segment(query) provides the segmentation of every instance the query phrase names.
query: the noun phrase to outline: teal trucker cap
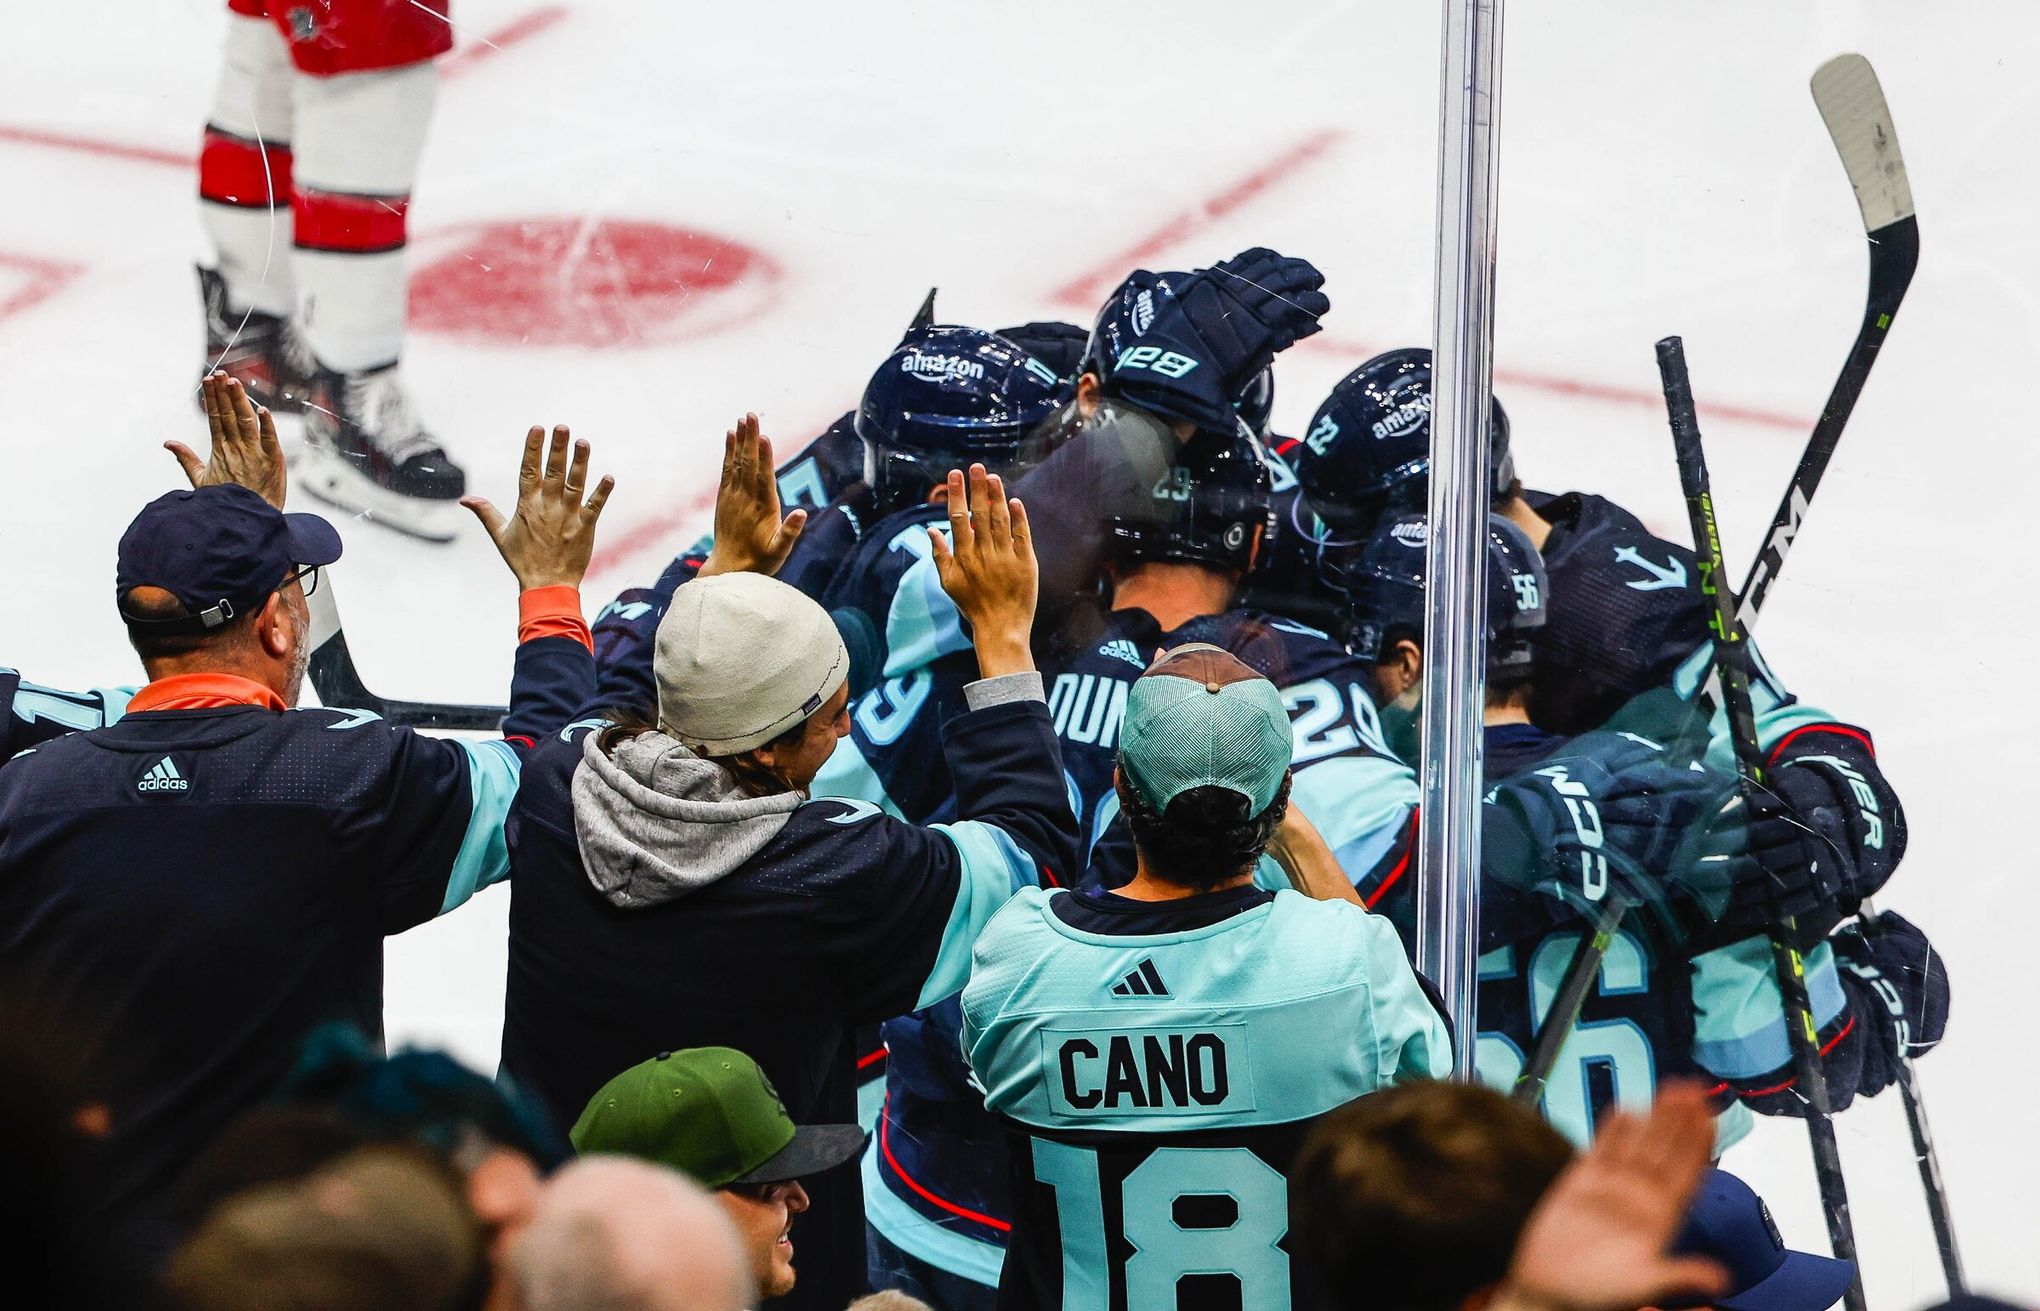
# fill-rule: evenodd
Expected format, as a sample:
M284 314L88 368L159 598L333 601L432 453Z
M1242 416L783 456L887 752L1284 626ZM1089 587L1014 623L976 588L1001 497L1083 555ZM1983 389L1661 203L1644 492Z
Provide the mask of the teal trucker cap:
M1165 652L1132 684L1126 703L1119 754L1120 767L1142 802L1158 815L1181 793L1200 786L1218 786L1238 792L1249 800L1252 814L1260 814L1275 799L1292 756L1291 730L1282 699L1273 683L1230 653L1209 643L1190 643Z

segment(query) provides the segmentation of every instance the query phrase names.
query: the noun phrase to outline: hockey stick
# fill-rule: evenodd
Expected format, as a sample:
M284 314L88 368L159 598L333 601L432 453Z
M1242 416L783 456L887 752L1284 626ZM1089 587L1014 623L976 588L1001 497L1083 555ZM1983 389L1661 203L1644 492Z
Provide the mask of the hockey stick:
M1785 560L1912 277L1918 258L1918 230L1904 165L1886 101L1871 65L1861 55L1845 54L1825 62L1811 78L1812 93L1859 204L1869 244L1869 291L1861 326L1763 542L1737 606L1737 619L1746 633ZM1582 939L1561 986L1561 998L1577 993L1583 999L1601 960L1591 945L1602 938L1599 932ZM1553 1005L1543 1027L1561 1026L1555 1036L1540 1030L1534 1049L1554 1060L1578 1015ZM1707 722L1719 701L1718 679L1711 671L1695 697L1694 722ZM1541 1086L1550 1068L1539 1070L1534 1058L1522 1077ZM1945 1214L1945 1197L1936 1201L1930 1188L1930 1206ZM1950 1265L1951 1289L1960 1269Z
M1919 236L1912 195L1890 112L1874 70L1860 54L1844 54L1827 61L1813 75L1810 88L1858 201L1869 245L1869 281L1866 305L1859 330L1765 537L1737 603L1736 621L1747 630L1783 565L1917 268Z
M1859 54L1843 54L1824 63L1811 78L1811 91L1857 199L1869 248L1868 292L1858 332L1752 566L1737 603L1737 621L1747 634L1782 568L1916 271L1919 254L1919 231L1908 176L1887 102L1872 66ZM1902 1060L1901 1088L1925 1197L1950 1297L1962 1296L1967 1286L1937 1154L1928 1127L1923 1099L1909 1059ZM1710 719L1718 691L1717 678L1709 676L1695 702L1700 715Z
M1616 887L1609 891L1591 932L1583 935L1576 947L1560 987L1539 1028L1531 1054L1511 1093L1522 1104L1533 1106L1538 1102L1560 1054L1576 1025L1587 995L1598 976L1600 963L1636 898Z
M1722 587L1723 555L1682 342L1676 335L1657 342L1656 350L1677 458L1680 480L1692 527L1702 592L1711 599L1715 669L1735 751L1739 787L1752 809L1766 780L1750 691L1747 640L1737 616L1734 596ZM1797 1087L1807 1103L1806 1121L1834 1257L1853 1262L1857 1259L1852 1223L1802 955L1792 944L1798 929L1792 916L1779 914L1769 934ZM1860 1274L1844 1298L1851 1311L1864 1311Z
M1941 1174L1937 1150L1932 1138L1910 1053L1900 1048L1897 1079L1905 1102L1909 1129L1950 1298L1961 1298L1968 1291ZM1859 917L1866 931L1877 913L1867 897L1860 906Z
M306 669L323 707L367 710L395 725L424 728L496 731L500 726L508 707L397 701L378 696L366 688L355 666L341 626L330 570L322 571L320 583L307 600L311 614L313 650Z

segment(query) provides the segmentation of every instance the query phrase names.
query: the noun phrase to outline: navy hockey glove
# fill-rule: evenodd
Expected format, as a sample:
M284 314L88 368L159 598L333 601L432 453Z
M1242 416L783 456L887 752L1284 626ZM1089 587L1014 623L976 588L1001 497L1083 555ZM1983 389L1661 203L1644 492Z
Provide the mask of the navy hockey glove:
M1951 996L1944 962L1921 931L1898 914L1887 911L1844 928L1831 939L1846 991L1866 1045L1857 1093L1868 1097L1896 1080L1901 1059L1919 1056L1937 1044L1944 1035Z
M1793 920L1792 945L1803 952L1824 939L1846 913L1839 905L1844 889L1840 865L1823 837L1808 826L1783 799L1769 789L1758 789L1747 799L1739 792L1729 795L1716 817L1716 826L1730 832L1741 829L1747 860L1737 862L1728 906L1718 920L1728 939L1766 932L1771 925Z
M1155 414L1206 429L1230 432L1236 420L1235 404L1246 385L1271 363L1276 353L1320 329L1318 320L1331 306L1321 289L1324 276L1306 261L1258 248L1191 275L1135 273L1122 288L1121 299L1132 315L1128 334L1111 334L1110 358L1103 362L1105 390Z
M1614 878L1671 922L1690 922L1685 907L1697 907L1706 919L1717 918L1727 907L1744 845L1740 834L1716 829L1709 821L1720 812L1731 782L1715 771L1673 763L1659 744L1635 734L1594 734L1573 740L1557 757L1492 789L1488 799L1513 811L1528 849L1498 849L1483 860L1491 874L1519 882L1526 874L1569 903L1583 907L1598 903ZM1490 823L1485 832L1498 836L1504 829Z
M1766 774L1771 787L1823 848L1841 884L1841 910L1851 914L1863 899L1874 895L1889 880L1908 843L1906 820L1899 801L1880 770L1867 732L1837 723L1800 730L1784 740Z

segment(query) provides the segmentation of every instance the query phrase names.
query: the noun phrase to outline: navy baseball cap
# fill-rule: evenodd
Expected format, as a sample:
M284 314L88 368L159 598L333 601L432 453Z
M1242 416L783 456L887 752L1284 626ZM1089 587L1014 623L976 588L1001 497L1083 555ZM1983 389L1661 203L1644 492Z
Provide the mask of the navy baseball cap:
M1697 1193L1674 1251L1679 1255L1708 1257L1729 1270L1731 1292L1704 1303L1728 1311L1825 1311L1840 1300L1857 1275L1854 1263L1787 1248L1763 1200L1741 1179L1718 1168L1710 1170Z
M337 530L317 515L277 511L249 488L229 484L170 492L149 503L128 527L119 544L115 595L124 620L132 627L152 633L204 633L260 608L295 568L326 565L341 557L342 545ZM165 620L138 619L127 614L125 602L131 590L139 586L161 587L184 604L189 617Z

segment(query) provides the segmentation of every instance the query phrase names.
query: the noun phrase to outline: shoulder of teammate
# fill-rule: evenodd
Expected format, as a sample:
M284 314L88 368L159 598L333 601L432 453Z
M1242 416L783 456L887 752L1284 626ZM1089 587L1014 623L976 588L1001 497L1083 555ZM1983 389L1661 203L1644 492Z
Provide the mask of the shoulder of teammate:
M41 686L27 681L15 669L0 667L0 765L23 750L68 734L97 728L119 719L133 693L133 688L97 688L84 691L70 691Z
M1403 940L1389 920L1344 901L1317 901L1287 891L1275 894L1278 911L1289 907L1313 920L1312 929L1324 934L1324 950L1338 950L1357 969L1365 970L1367 1005L1376 1048L1375 1058L1382 1073L1398 1081L1421 1078L1447 1078L1451 1075L1453 1042L1450 1026L1440 1007L1436 991L1426 986L1409 959Z
M881 654L879 677L896 678L925 667L943 656L971 649L957 609L942 588L926 533L931 525L946 531L946 514L939 504L909 506L874 525L839 571L821 602L844 625L843 611L855 616L855 628L871 633Z
M1707 642L1709 611L1698 564L1690 549L1652 534L1635 516L1601 497L1570 492L1562 497L1532 497L1532 505L1554 520L1554 531L1543 552L1551 587L1550 617L1539 639L1536 719L1562 731L1578 731L1598 725L1630 698L1672 682L1681 664Z
M776 472L782 504L789 509L797 505L818 508L831 504L862 479L864 448L854 429L855 410L846 412L792 457L781 463Z

